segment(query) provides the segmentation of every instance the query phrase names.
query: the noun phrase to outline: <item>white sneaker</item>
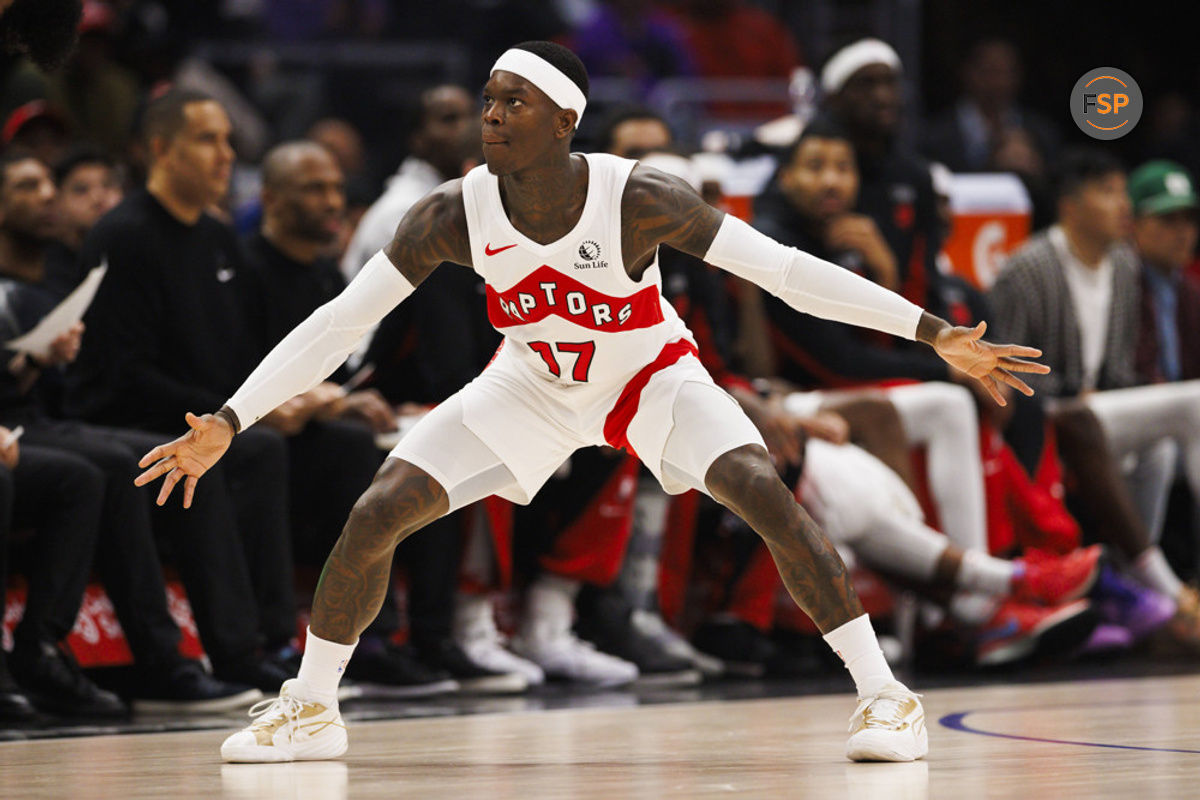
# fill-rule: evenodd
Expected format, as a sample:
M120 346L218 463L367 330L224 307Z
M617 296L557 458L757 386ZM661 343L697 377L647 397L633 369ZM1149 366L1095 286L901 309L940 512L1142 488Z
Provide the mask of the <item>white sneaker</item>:
M465 600L460 598L456 612L454 639L467 657L477 665L495 672L522 675L528 687L545 683L545 673L537 664L516 655L505 647L506 640L496 627L490 601L485 598L476 597Z
M851 734L846 749L846 757L853 761L911 761L925 757L928 751L928 741L923 708L917 695L898 682L892 681L887 684L875 695L861 699L851 719L849 730Z
M288 762L300 760L320 760L336 758L346 752L348 744L346 728L335 701L330 705L297 697L293 692L299 688L299 680L293 679L283 683L278 698L261 701L248 711L255 721L243 730L228 737L221 747L221 758L227 762Z
M513 650L519 655L532 661L545 673L546 677L566 680L606 688L628 684L638 679L639 671L635 664L597 650L591 643L584 641L568 631L553 637L533 636L523 636L515 638L512 644Z
M725 664L719 659L700 652L679 633L667 625L659 613L639 609L633 611L631 619L632 625L645 636L653 640L669 655L688 661L707 678L721 677L725 671Z

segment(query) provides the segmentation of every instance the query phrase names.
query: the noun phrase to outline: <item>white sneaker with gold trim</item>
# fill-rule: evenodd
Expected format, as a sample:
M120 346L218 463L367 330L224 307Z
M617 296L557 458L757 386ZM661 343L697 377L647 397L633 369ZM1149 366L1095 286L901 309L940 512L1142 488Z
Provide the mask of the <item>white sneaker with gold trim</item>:
M348 745L346 727L336 702L331 705L297 696L294 692L299 688L299 680L293 679L283 683L278 698L265 700L252 707L249 712L254 721L249 726L227 738L221 748L222 759L227 762L288 762L300 760L322 760L335 758L345 753Z
M846 749L846 757L853 761L876 761L907 762L922 758L928 753L928 739L923 708L917 695L898 682L892 681L874 695L861 699L851 719L849 730L851 734Z

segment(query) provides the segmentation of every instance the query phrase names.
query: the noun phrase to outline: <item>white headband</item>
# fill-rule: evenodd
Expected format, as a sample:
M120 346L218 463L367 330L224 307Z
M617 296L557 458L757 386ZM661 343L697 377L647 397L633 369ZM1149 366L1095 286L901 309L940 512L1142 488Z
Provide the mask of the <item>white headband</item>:
M576 127L581 120L586 106L586 100L582 90L568 77L556 67L541 57L529 51L514 48L508 50L499 57L492 68L492 72L500 70L511 72L524 78L532 83L561 108L575 110L577 114Z
M840 90L853 74L863 67L874 64L884 64L899 72L903 68L898 54L890 45L878 39L866 38L845 47L836 53L827 63L821 73L821 83L823 91L828 95L833 94Z

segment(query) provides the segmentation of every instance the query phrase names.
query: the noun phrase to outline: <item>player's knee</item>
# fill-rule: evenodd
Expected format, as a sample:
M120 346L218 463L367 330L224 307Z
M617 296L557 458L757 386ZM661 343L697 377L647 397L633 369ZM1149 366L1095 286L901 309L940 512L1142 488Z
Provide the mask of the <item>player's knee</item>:
M745 518L755 511L779 502L785 496L791 499L765 449L757 445L746 445L723 454L709 468L704 481L713 497Z
M355 503L344 533L356 545L364 548L393 547L401 539L448 511L448 499L441 485L424 471L410 463L391 457L378 472L371 485Z

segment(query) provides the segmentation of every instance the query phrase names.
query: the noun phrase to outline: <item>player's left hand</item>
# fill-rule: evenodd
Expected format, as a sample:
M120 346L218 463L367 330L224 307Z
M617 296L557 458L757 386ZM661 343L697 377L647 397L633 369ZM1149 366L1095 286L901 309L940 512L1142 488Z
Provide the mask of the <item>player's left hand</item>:
M1051 372L1049 366L1026 360L1040 356L1041 350L1025 346L1006 344L994 344L981 339L986 330L986 323L981 321L976 327L970 328L958 326L946 327L938 332L932 343L933 348L949 365L977 380L997 404L1003 406L1007 404L1000 385L1007 385L1028 396L1033 396L1033 389L1012 373L1017 372L1044 374Z

